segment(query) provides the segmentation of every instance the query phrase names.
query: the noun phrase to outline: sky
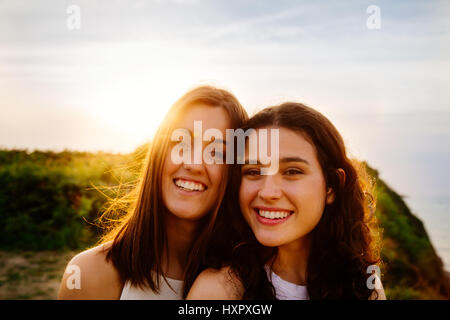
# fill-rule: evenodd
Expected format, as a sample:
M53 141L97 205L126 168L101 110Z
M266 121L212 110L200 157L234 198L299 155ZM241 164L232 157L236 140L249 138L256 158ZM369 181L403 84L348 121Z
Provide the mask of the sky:
M44 0L40 1L0 0L0 147L25 149L129 152L151 138L170 105L188 89L201 84L216 85L232 91L251 114L264 107L288 101L302 102L320 111L331 120L342 134L351 155L367 161L379 170L383 178L400 193L406 196L431 196L450 197L450 143L450 1L278 1L262 0L240 1L174 0L126 1L100 0L70 1ZM380 29L370 29L366 23L373 13L366 10L373 4L380 9ZM66 11L73 5L80 9L79 30L67 27L74 11Z

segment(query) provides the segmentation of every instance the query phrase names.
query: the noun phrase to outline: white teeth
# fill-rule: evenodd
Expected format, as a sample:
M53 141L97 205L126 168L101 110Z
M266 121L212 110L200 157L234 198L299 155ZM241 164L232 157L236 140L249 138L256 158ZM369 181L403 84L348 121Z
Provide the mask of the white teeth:
M262 210L258 210L258 214L263 217L270 219L283 219L289 216L290 212L288 211L274 211Z
M181 180L182 179L177 179L176 178L175 183L177 186L190 191L203 191L205 188L202 184L189 181Z

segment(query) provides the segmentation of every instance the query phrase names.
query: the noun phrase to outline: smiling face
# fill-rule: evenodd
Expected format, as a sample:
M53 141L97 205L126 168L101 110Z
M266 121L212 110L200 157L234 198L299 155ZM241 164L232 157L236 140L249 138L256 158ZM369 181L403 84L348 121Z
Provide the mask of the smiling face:
M201 164L185 163L177 164L172 161L171 156L171 148L175 146L178 142L173 142L167 153L164 163L162 177L162 195L163 201L167 209L175 216L182 219L193 220L198 220L205 216L217 203L221 184L226 182L223 177L225 176L226 164L206 164L203 160ZM214 107L199 103L191 106L183 113L183 117L177 121L174 128L181 129L186 129L190 132L192 137L191 142L194 143L194 139L198 139L198 143L203 143L203 150L211 141L202 141L202 137L193 137L194 131L194 121L202 121L202 130L204 133L207 129L214 128L220 130L224 138L226 135L226 129L230 127L230 118L226 110L220 107ZM190 149L194 150L193 144ZM225 150L225 144L222 149Z
M285 245L300 240L311 232L320 220L326 204L332 202L334 197L331 191L327 192L325 180L316 153L315 147L299 133L285 128L271 127L267 129L279 129L279 171L273 175L260 175L261 164L247 164L242 166L242 180L240 190L240 205L243 215L259 242L264 245L272 247ZM268 139L268 150L270 150L270 139Z

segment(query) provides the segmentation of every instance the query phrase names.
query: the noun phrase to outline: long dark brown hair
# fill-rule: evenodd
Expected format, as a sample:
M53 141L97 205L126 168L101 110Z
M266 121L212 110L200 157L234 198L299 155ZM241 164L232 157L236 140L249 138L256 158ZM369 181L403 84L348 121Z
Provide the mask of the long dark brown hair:
M168 112L150 144L138 182L134 188L124 196L124 201L131 204L116 224L102 239L102 243L112 242L107 251L107 260L111 262L117 270L123 282L128 281L134 286L143 287L148 287L155 292L159 292L161 278L166 281L162 268L162 258L167 242L167 236L164 224L164 214L167 210L162 200L161 187L163 164L169 149L170 139L176 120L183 116L193 104L200 103L213 107L225 108L230 118L232 129L240 127L248 118L246 111L232 94L224 90L209 86L203 86L192 89L175 102ZM199 261L204 253L202 244L211 232L216 218L219 213L219 207L226 190L226 182L221 185L216 205L207 216L203 219L201 228L189 252L185 277L191 278L189 272L198 272ZM224 181L228 180L228 171L224 170ZM114 208L109 208L110 212L114 212Z
M368 299L373 292L365 285L369 275L367 271L368 266L379 263L379 241L376 219L373 215L374 200L371 194L373 185L364 170L363 166L348 158L342 137L330 121L318 111L299 103L288 102L275 107L269 107L259 112L248 121L243 129L255 129L272 126L287 128L300 134L314 146L327 186L335 191L335 199L333 203L326 206L320 221L311 233L311 243L310 254L307 265L306 284L310 299ZM240 279L244 288L243 299L275 299L275 291L268 279L264 266L276 257L277 249L265 247L259 244L240 213L232 218L235 222L230 228L239 228L239 232L235 232L240 238L229 261L230 268ZM345 178L339 172L340 167L345 173Z

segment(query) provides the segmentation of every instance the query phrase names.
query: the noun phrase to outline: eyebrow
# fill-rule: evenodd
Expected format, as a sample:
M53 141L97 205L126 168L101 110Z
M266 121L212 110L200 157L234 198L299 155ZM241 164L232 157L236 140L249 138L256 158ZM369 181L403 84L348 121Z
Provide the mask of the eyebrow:
M310 163L306 160L300 157L293 156L291 157L286 157L279 159L279 163L297 162L306 163L304 164L310 165ZM246 157L244 166L245 165L249 164L249 159L247 158ZM258 165L262 165L262 163L258 160L256 164Z
M306 164L309 165L311 164L306 160L302 158L293 156L295 157L285 157L280 159L279 162L285 163L286 162L301 162Z

